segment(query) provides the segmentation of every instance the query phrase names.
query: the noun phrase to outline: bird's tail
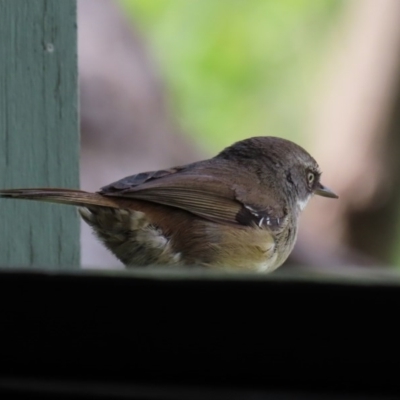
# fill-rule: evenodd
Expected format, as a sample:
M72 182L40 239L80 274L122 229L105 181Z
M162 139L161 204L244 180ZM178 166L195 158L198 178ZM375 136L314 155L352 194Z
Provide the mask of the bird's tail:
M116 199L109 198L96 193L92 193L78 190L51 188L34 188L30 189L0 189L0 198L5 198L22 199L64 204L84 207L97 206L119 208Z

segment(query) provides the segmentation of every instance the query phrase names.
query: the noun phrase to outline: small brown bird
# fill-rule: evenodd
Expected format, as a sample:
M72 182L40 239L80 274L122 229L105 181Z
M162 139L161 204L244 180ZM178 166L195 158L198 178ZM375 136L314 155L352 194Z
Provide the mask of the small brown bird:
M284 262L292 250L296 239L299 215L313 194L333 198L337 195L320 183L320 171L317 163L304 149L290 141L274 137L254 137L236 143L225 149L214 158L168 169L141 173L124 178L103 188L97 194L78 190L46 188L0 190L0 197L45 201L79 206L80 214L107 248L128 267L154 265L224 267L238 269L271 272Z

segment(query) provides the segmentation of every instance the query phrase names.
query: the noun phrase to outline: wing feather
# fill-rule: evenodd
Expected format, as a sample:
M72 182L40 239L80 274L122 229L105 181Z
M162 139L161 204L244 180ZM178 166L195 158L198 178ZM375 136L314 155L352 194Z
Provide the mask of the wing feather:
M279 228L286 213L280 205L275 203L267 196L260 196L259 190L249 192L244 185L237 185L235 177L223 175L217 171L210 169L196 170L194 174L192 169L178 167L168 170L156 171L130 176L105 187L101 189L100 194L107 196L114 196L148 201L182 209L201 217L215 222L233 224L267 226L271 229Z
M182 209L190 212L203 218L218 222L238 224L236 217L243 205L236 200L234 190L230 188L227 183L217 178L207 175L200 175L178 174L169 175L140 184L127 187L126 182L123 190L116 190L115 184L110 192L103 189L100 193L106 196L115 196L149 201Z

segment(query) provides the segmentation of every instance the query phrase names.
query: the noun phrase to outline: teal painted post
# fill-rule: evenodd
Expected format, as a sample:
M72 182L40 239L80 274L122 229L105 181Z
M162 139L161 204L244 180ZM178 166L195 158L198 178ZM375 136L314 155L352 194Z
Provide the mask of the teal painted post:
M76 0L0 0L0 188L37 187L79 187L79 149L77 77ZM0 265L20 267L35 266L76 268L79 264L79 222L75 208L63 206L19 200L0 199Z

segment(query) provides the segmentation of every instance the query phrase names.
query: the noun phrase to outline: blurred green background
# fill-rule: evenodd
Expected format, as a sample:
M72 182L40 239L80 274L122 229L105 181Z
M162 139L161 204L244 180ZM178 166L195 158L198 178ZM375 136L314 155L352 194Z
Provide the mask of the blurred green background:
M132 19L134 28L139 31L166 87L171 114L179 123L184 133L191 135L200 147L213 155L234 141L253 136L268 135L288 138L314 151L318 129L319 104L325 104L334 84L344 77L349 80L337 97L327 116L323 116L326 129L345 119L346 123L338 126L338 139L354 147L350 136L364 142L376 143L373 138L383 134L377 131L369 136L364 130L361 115L366 112L364 119L368 119L369 105L362 97L348 96L353 93L366 93L380 103L379 89L388 94L388 87L382 86L382 81L359 80L357 74L375 67L363 53L371 54L371 59L383 58L379 70L385 66L385 52L373 47L371 32L375 32L375 36L384 35L385 30L373 21L392 21L381 9L388 9L390 2L379 3L358 1L329 0L119 0L127 16ZM361 252L383 258L382 253L370 251L366 234L377 227L373 221L362 226L349 220L349 215L357 208L352 208L353 192L340 192L350 182L335 175L335 160L320 157L322 168L328 181L339 191L343 213L335 214L340 221L347 236L342 242L348 245L350 236L358 237ZM364 221L372 220L371 213L375 206L371 199L365 198L367 207L356 211L363 214ZM340 109L341 97L358 100L359 109ZM400 250L394 244L392 256L385 259L400 265ZM381 43L382 47L389 46L395 34L393 29ZM338 73L327 63L336 61L345 56ZM359 165L355 162L346 173L354 178ZM392 228L388 225L386 234L382 234L389 241L393 240ZM391 176L391 184L395 185L395 173L389 169L384 173ZM349 112L355 114L356 125L347 117ZM318 211L324 216L332 210L313 210L316 216ZM335 139L336 134L333 128L326 136ZM361 152L366 150L357 145L354 151ZM335 54L334 44L342 51ZM347 44L353 40L353 48ZM351 159L351 151L345 154Z
M121 0L122 5L133 19L147 43L165 82L173 113L178 119L184 131L192 135L202 147L211 152L215 152L237 140L255 135L275 135L302 141L303 121L308 112L310 98L324 59L326 44L343 4L343 0L174 0Z

